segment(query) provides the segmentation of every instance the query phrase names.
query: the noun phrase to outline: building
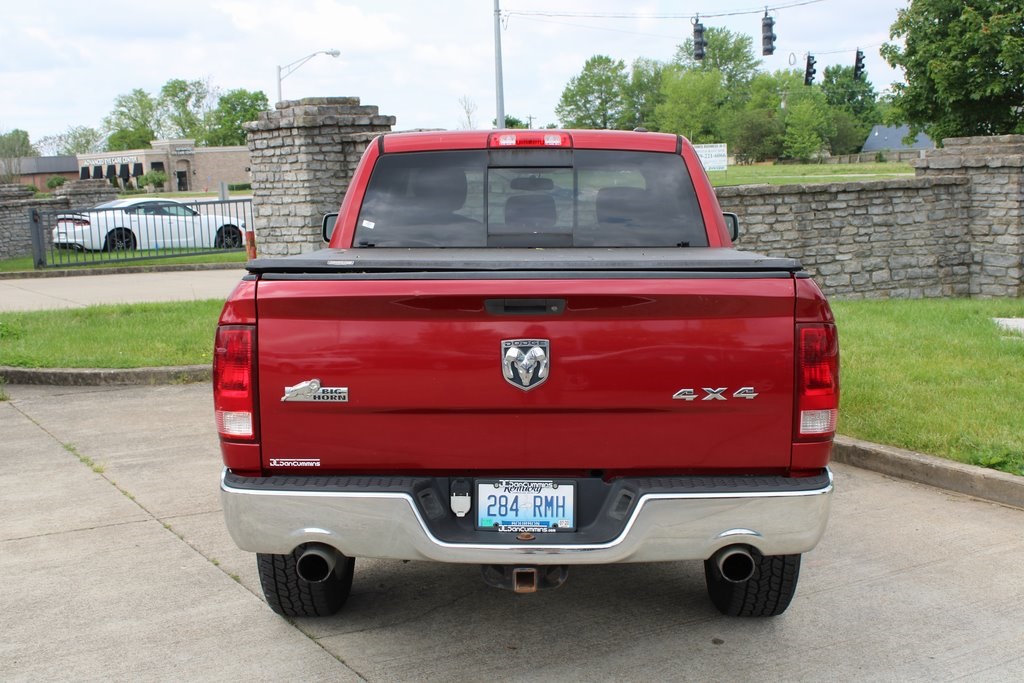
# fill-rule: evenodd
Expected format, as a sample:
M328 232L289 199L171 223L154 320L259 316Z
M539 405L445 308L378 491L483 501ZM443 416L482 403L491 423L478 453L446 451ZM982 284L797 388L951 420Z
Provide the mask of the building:
M47 157L23 157L12 160L0 160L0 175L7 175L7 164L11 164L14 177L13 182L28 186L33 186L40 191L47 191L47 181L54 176L62 176L70 180L80 178L75 156L49 156Z
M218 147L197 147L193 139L153 140L151 149L145 149L77 155L79 179L105 179L118 178L122 186L130 185L134 179L151 171L163 171L169 180L162 190L172 192L215 192L221 183L242 184L250 182L248 149L244 146Z
M926 150L935 149L935 144L930 137L923 133L918 134L911 145L904 144L903 140L910 132L909 126L905 124L900 126L889 126L877 125L872 128L862 148L862 153L887 152L915 150Z

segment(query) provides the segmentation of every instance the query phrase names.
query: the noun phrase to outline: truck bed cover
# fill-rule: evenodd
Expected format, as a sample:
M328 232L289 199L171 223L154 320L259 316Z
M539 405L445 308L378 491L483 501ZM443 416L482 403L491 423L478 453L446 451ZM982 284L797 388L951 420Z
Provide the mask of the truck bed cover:
M439 272L542 272L549 275L554 271L627 271L634 275L655 272L685 272L751 274L759 277L786 276L803 271L797 259L775 257L723 248L568 248L546 249L442 249L362 248L358 249L324 249L301 255L250 260L245 266L250 273L263 275L282 274L333 274Z

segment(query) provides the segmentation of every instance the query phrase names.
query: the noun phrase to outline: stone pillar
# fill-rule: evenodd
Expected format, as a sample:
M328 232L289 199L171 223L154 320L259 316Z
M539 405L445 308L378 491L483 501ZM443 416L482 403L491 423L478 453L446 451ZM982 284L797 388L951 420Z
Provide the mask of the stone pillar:
M274 111L261 113L258 120L245 125L251 162L254 223L258 253L262 256L282 256L307 252L322 247L321 224L323 214L337 211L359 160L368 142L378 134L390 131L396 117L379 115L377 106L361 106L358 97L331 97L279 102Z
M1008 135L992 137L951 138L943 140L943 148L932 151L923 159L913 163L919 176L962 175L968 179L970 196L969 229L971 248L970 277L970 295L976 297L1018 297L1024 294L1022 279L1024 275L1024 135Z

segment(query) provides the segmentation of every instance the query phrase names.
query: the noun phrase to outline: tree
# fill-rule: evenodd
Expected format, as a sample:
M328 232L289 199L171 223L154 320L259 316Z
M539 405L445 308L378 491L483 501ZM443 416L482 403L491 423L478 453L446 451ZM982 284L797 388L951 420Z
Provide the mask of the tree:
M474 100L466 95L462 95L458 101L464 117L460 119L459 128L465 130L472 130L476 128L474 117L478 107Z
M150 142L157 137L156 132L161 126L157 103L155 99L142 89L135 89L129 93L115 97L114 108L104 120L104 126L109 135L107 145L108 151L117 151L131 149L143 149L151 147Z
M632 64L629 77L622 90L624 108L618 128L630 130L639 127L650 129L657 129L654 114L657 106L665 100L661 85L666 65L660 61L644 58L637 58Z
M242 145L246 144L246 133L243 124L257 119L260 113L269 109L269 103L266 94L261 91L254 92L243 89L234 89L221 96L216 107L209 115L206 135L204 143L211 146L221 146Z
M602 55L595 55L587 60L581 73L571 78L554 110L565 128L608 129L614 128L622 119L625 103L623 93L626 87L627 79L624 62Z
M519 118L512 115L506 114L505 117L505 123L503 128L508 129L528 129L529 127L528 123ZM492 119L492 126L497 127L497 119Z
M733 99L743 99L747 86L755 74L761 62L755 57L752 48L752 40L750 36L732 32L728 29L712 26L705 29L704 37L707 42L706 54L703 60L695 60L693 38L688 38L683 45L678 46L673 62L686 69L701 69L707 71L717 71L721 73L726 87Z
M180 79L170 79L161 89L157 104L161 124L159 132L167 138L190 138L203 143L206 138L207 115L211 109L210 102L217 96L207 81L198 80L188 81Z
M784 154L788 157L802 161L806 161L818 156L824 148L828 139L835 134L835 126L828 107L819 91L816 96L800 97L789 107L785 117Z
M727 96L722 74L713 70L681 70L677 68L666 73L664 83L664 101L655 108L655 119L659 130L684 135L694 143L719 142L718 134L722 118L722 108Z
M747 108L730 113L724 120L722 126L722 134L729 147L729 151L742 161L764 161L782 156L784 125L777 109L755 108Z
M19 129L14 129L8 132L0 134L0 183L14 183L19 181L21 174L21 161L22 157L38 156L38 152L31 143L29 135L26 131Z
M869 128L882 121L877 102L877 94L869 81L854 78L854 70L852 66L836 66L825 67L823 82L821 88L827 103L831 106L848 112Z
M85 154L95 152L102 151L104 140L103 134L96 129L85 126L72 126L62 133L41 138L37 145L40 153L48 156Z
M912 137L922 130L938 141L946 137L1024 133L1024 5L1018 0L913 0L909 7L900 10L890 29L890 38L903 40L904 44L886 43L880 51L891 66L903 68L907 83L893 84L895 109L910 125Z

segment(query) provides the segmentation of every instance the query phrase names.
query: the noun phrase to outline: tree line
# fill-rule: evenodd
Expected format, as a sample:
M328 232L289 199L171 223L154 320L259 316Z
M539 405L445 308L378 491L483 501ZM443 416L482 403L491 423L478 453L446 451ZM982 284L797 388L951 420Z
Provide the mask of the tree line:
M715 27L705 28L705 58L696 60L692 38L687 40L668 63L639 57L627 68L625 62L602 55L592 56L564 89L555 111L564 127L633 129L638 127L683 134L695 142L726 142L739 159L757 161L776 158L811 159L824 153L841 154L858 152L874 124L910 124L910 138L923 131L938 143L946 137L1024 133L1024 4L1017 0L911 0L889 29L894 42L882 45L881 54L889 64L903 70L905 82L893 84L892 92L880 98L868 80L855 78L853 65L826 67L821 82L806 86L802 70L760 71L750 37Z
M725 142L740 161L761 161L774 158L811 159L826 151L836 155L858 152L874 124L882 123L885 106L869 81L855 78L853 66L827 66L821 84L804 85L804 72L796 70L761 71L753 53L751 37L716 27L705 28L706 54L703 60L694 59L693 39L687 39L668 63L639 57L627 68L625 61L598 54L587 60L581 72L568 81L555 110L562 125L569 128L644 129L682 134L696 144Z
M154 95L141 88L116 96L111 112L104 118L102 127L72 126L60 133L44 137L33 143L25 130L16 129L0 134L0 159L45 155L67 155L149 148L152 140L183 138L194 139L199 146L221 146L244 145L247 137L241 125L257 118L260 112L269 110L268 97L261 91L234 89L224 92L206 80L170 79Z

